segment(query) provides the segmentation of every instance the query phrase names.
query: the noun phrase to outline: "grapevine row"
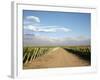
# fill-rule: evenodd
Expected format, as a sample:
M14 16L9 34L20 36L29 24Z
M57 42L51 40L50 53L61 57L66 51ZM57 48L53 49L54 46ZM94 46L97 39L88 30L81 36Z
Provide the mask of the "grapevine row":
M74 47L72 48L63 48L66 50L82 58L89 61L91 60L91 52L90 48L87 47L85 48Z
M23 61L24 65L26 63L31 63L32 61L33 60L39 57L40 56L41 56L47 53L50 49L51 48L39 48L29 47L25 47L23 50Z

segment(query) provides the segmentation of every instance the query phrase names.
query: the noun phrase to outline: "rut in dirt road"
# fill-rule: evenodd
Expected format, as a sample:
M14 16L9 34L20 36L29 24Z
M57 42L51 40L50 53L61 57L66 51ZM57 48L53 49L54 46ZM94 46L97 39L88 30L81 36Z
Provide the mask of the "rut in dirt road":
M70 53L62 48L58 47L56 48L54 48L54 49L50 51L46 54L45 55L38 58L34 60L30 63L24 64L23 67L24 65L24 69L29 69L44 68L49 68L64 67L72 67L85 66L89 66L90 65L88 61L81 59L77 56L71 53Z

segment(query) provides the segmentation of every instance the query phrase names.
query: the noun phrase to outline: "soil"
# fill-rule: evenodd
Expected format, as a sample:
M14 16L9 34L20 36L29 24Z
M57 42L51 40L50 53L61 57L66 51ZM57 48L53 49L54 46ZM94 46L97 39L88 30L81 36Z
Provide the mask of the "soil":
M40 57L39 57L31 62L31 63L24 64L23 67L25 69L34 69L45 68L49 68L64 67L73 67L86 66L90 66L89 62L80 58L77 56L71 53L70 53L62 48L58 47L56 48L54 48L54 49L50 51L46 54Z

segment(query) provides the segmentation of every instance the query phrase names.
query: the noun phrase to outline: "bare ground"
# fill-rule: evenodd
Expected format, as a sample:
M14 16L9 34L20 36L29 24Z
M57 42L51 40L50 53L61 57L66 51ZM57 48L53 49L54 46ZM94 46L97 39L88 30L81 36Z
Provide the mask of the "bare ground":
M44 68L49 68L64 67L70 67L85 66L89 66L90 65L88 61L81 59L77 56L66 51L62 48L58 47L56 48L55 48L52 50L47 53L49 54L45 54L45 55L38 58L34 60L30 63L24 64L23 67L25 69L29 69Z

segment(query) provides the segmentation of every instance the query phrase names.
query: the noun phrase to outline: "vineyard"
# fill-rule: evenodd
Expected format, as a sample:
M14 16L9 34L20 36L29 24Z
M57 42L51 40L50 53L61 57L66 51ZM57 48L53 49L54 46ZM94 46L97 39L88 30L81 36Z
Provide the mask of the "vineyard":
M59 59L61 59L61 58L59 58L59 57L62 57L63 56L62 61L65 62L65 65L68 65L66 64L67 61L73 64L75 64L74 62L71 62L71 60L70 59L73 59L72 61L74 60L74 59L77 60L79 56L79 65L82 65L82 64L85 65L84 63L81 64L80 62L82 62L80 60L83 60L86 61L86 65L90 65L91 64L91 49L90 46L60 46L59 48L58 46L45 46L45 47L25 47L23 48L23 64L24 64L24 68L28 67L27 68L30 66L27 67L27 65L31 65L31 63L37 61L39 59L40 56L43 59L42 61L44 61L43 63L47 63L47 62L44 62L47 61L47 60L45 60L46 56L44 56L46 54L47 55L49 54L49 55L53 55L53 58L55 53L55 56L58 56L54 58L55 61L57 58L59 58L58 61L59 61L58 63L60 64L60 62L61 60L59 61ZM34 67L38 65L35 63L34 66L33 66L33 64L32 64L32 67ZM42 63L39 64L40 65L41 64L40 68L42 66ZM66 59L66 61L63 61L63 58L64 58L64 60ZM65 56L64 55L66 54L66 58L64 58ZM53 54L51 54L51 51ZM54 61L52 62L52 65ZM50 65L51 63L48 63ZM78 64L76 63L77 66ZM74 55L76 55L75 57ZM67 60L68 58L69 60ZM55 63L54 65L56 65ZM59 54L59 57L58 57ZM72 54L70 55L70 54ZM69 57L71 57L69 58ZM72 58L72 57L74 57ZM48 59L48 58L47 59ZM50 59L50 58L49 58ZM48 60L49 61L49 60ZM41 62L41 61L40 61ZM62 65L63 65L63 64Z
M44 48L36 47L38 48L34 47L36 48L32 47L24 47L23 52L23 64L30 63L32 63L30 62L37 58L45 54L50 50L53 48Z
M91 51L90 47L71 47L67 48L63 48L66 50L78 56L83 59L88 60L90 63L91 59Z

